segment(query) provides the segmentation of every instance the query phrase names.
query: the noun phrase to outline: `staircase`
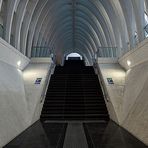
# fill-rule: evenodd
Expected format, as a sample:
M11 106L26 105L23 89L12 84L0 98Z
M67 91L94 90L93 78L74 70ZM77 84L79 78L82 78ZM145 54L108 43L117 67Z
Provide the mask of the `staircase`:
M79 60L76 61L72 60L67 60L69 61L65 61L64 67L60 66L56 66L54 74L51 77L50 84L49 84L44 104L41 115L41 120L44 121L50 120L67 121L88 121L101 120L105 121L109 119L108 113L106 107L101 88L98 79L97 75L95 75L93 67L89 66L85 66L83 61Z

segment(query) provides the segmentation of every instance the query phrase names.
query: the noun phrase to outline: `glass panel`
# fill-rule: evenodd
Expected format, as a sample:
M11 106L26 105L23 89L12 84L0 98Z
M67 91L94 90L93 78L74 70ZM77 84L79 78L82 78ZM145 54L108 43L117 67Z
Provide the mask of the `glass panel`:
M51 51L49 47L32 47L32 53L31 51L32 55L30 56L35 57L51 57L52 51L52 49Z
M117 47L100 47L97 52L97 54L96 52L97 57L117 57Z

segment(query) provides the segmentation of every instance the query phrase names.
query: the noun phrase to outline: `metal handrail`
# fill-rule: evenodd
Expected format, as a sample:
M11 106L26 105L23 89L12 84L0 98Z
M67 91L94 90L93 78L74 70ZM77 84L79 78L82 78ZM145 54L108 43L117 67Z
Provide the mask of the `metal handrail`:
M50 47L46 46L33 46L32 49L32 57L50 57L53 52L53 51ZM38 54L38 52L39 52L39 53Z
M97 57L117 57L118 55L118 50L117 49L119 48L115 47L99 47L97 52L96 53Z
M111 101L110 102L110 97L109 96L106 88L105 85L104 81L102 81L103 79L103 75L102 77L101 71L99 67L99 65L97 69L98 71L98 76L101 87L103 94L106 104L109 114L110 116L110 110L108 108L108 104L109 102L110 106L112 106L113 109L114 107ZM118 119L116 114L115 112L116 119Z
M118 55L118 51L116 50L119 48L115 47L99 47L98 51L96 53L97 57L117 57L121 55ZM142 41L139 39L138 35L136 35L132 36L129 40L132 38L133 40L134 38L134 43L133 47L129 46L129 49L128 49L124 51L124 49L122 55L126 54L129 50L132 50L136 48L138 44L147 38L148 38L148 35L146 36L145 37ZM144 27L144 31L148 34L148 24ZM111 55L114 48L114 51L116 48L115 54L113 55ZM102 51L105 50L104 52Z
M125 55L129 50L132 50L136 48L140 42L141 42L147 38L147 36L144 36L146 37L142 40L139 39L138 34L137 36L135 35L133 36L128 40L132 39L136 40L133 42L135 42L132 48L130 45L129 49L124 52ZM144 27L144 31L148 34L148 24Z
M45 82L42 92L40 99L40 103L42 103L44 101L48 87L50 79L52 72L55 67L54 64L51 64L50 68L47 75L45 79Z
M104 97L107 102L110 102L110 99L106 86L105 87L105 82L101 80L103 80L103 75L102 77L101 71L99 67L97 67L98 75L99 80L103 94ZM125 84L113 84L113 86L118 86L116 87L122 86L123 88L122 95L124 95L125 89Z
M106 89L104 82L102 81L103 79L103 75L102 77L101 71L98 65L97 67L98 75L97 73L101 87L103 94L104 97L107 102L109 102L110 98L109 100L109 96Z

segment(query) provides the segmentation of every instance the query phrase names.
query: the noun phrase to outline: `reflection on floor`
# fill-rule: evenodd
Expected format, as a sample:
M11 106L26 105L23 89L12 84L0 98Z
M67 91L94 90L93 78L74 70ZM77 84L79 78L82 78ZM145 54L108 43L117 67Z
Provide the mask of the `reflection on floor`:
M31 127L24 132L3 148L64 148L96 148L146 148L148 147L127 132L123 129L115 124L114 122L110 121L107 123L68 123L68 127L66 123L42 123L38 121Z
M63 148L88 148L87 142L84 130L83 125L82 123L69 123L67 128L66 135Z
M89 147L90 148L146 148L147 146L142 143L142 142L138 140L129 133L122 128L116 125L114 122L111 121L107 123L90 123L84 124L84 127L88 143Z
M64 135L66 130L67 124L56 123L48 124L43 124L39 121L38 121L31 127L24 132L19 136L16 138L6 146L3 148L62 148L63 146L64 139L65 135Z

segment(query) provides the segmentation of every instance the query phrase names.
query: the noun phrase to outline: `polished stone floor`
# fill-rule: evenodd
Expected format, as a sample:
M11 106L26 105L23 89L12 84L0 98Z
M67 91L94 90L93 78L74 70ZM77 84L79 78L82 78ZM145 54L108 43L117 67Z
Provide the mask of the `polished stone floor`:
M12 141L3 148L147 148L147 146L145 145L130 134L122 128L117 125L112 121L110 121L107 123L67 123L42 123L39 121L29 128L19 136Z
M122 128L118 126L118 125L111 121L106 124L104 123L90 123L84 124L84 127L88 143L89 147L90 148L148 148L146 145L145 145L140 141L126 131Z
M63 148L63 145L67 124L56 123L48 124L43 124L39 121L38 121L31 127L24 132L19 136L16 138L6 146L3 148Z

